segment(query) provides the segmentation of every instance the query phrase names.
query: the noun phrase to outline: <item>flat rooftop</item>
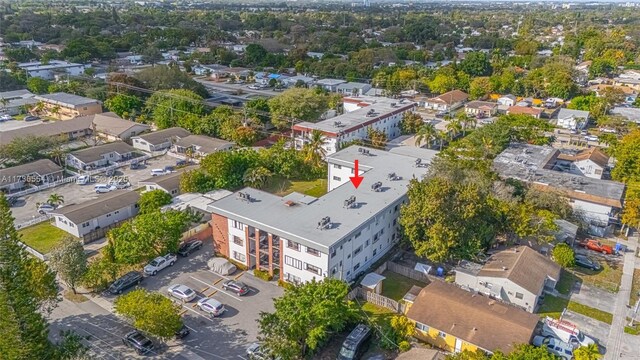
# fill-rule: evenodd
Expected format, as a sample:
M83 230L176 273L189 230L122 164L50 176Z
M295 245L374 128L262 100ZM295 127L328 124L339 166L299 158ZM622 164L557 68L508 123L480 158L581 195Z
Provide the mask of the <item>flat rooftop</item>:
M83 105L99 103L99 101L94 99L67 93L58 92L58 93L47 94L35 96L35 99L44 101L44 102L70 107L75 107Z
M244 188L240 192L249 194L251 201L241 199L237 194L223 198L209 205L210 212L230 218L290 240L327 252L330 247L340 243L353 235L369 222L375 222L375 217L405 196L410 179L415 178L419 179L427 172L427 167L416 167L416 159L420 158L423 164L428 163L431 159L397 154L381 150L369 149L371 155L367 156L359 152L359 146L351 146L328 157L329 164L337 164L352 165L354 159L359 159L360 167L364 172L362 184L356 190L349 181L317 199L297 193L282 197L252 188ZM325 216L330 216L332 225L329 229L318 229L318 223ZM352 196L356 197L355 207L345 209L344 202ZM376 192L371 189L372 184L378 181L382 182L382 191ZM391 173L395 173L401 179L391 180L387 177Z
M516 179L536 185L540 189L550 188L572 198L614 207L621 208L625 189L625 185L618 182L591 178L566 172L547 169L547 164L553 164L561 151L552 147L513 143L493 160L493 167L501 176Z
M416 103L403 99L376 98L372 100L364 99L363 103L370 103L370 105L332 118L315 123L309 122L304 122L294 125L294 130L301 130L306 131L319 130L328 135L337 136L342 133L354 131L365 127L393 114L400 113L411 109L416 106Z

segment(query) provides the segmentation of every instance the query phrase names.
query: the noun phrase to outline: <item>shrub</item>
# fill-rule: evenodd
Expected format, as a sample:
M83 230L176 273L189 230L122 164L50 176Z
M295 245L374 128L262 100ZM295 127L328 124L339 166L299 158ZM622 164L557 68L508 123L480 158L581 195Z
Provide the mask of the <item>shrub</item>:
M278 280L278 285L286 290L292 289L295 285L292 284L282 280Z
M265 281L270 281L272 280L272 276L266 271L255 269L254 271L254 275L258 278L259 278Z
M552 252L554 260L563 267L571 267L575 265L575 255L573 249L568 245L564 243L556 245Z
M411 349L411 345L408 341L404 340L406 341L401 341L399 344L399 349L401 352L405 352Z

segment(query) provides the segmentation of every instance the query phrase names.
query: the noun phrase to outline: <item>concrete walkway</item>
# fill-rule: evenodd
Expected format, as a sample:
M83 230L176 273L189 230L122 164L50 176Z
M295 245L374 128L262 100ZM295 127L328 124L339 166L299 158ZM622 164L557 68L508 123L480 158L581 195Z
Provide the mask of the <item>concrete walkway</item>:
M638 359L638 349L630 349L624 345L624 327L626 324L626 318L629 312L628 303L630 295L634 270L636 262L636 253L638 245L638 237L630 237L627 246L628 250L624 256L623 273L619 292L615 302L613 322L608 337L605 360L622 359Z

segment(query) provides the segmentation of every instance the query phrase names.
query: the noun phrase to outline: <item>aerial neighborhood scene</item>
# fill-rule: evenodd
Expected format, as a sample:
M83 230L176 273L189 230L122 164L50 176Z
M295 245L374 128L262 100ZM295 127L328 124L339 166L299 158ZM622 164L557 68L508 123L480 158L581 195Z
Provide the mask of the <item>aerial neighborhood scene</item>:
M156 0L0 0L0 360L158 359L219 360L589 360L640 359L640 126L640 1L517 1L293 0Z

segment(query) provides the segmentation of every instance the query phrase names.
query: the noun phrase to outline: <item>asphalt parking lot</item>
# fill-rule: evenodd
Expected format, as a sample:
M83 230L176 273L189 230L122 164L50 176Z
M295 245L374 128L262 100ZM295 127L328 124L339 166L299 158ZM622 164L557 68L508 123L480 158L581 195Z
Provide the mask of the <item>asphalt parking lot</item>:
M212 250L205 247L186 258L180 257L174 266L164 269L155 276L146 277L141 286L152 291L157 291L170 298L167 292L168 287L175 284L187 285L197 293L197 297L187 304L174 299L175 304L180 305L185 325L190 328L191 334L180 341L170 340L165 346L159 347L159 356L164 351L173 352L174 347L181 346L185 348L179 353L188 358L221 359L244 359L247 346L257 340L258 330L256 321L261 311L273 311L273 298L280 297L283 293L283 289L271 283L267 283L254 277L251 273L238 271L229 277L220 276L208 270L205 261L212 256ZM196 304L203 297L213 298L224 304L226 312L218 317L212 318L200 310ZM241 297L222 288L222 282L236 277L252 290L247 294ZM120 337L127 332L121 325L121 329L112 333ZM128 356L134 356L133 351L121 349ZM112 302L116 297L106 296L105 300Z
M101 194L96 194L94 190L94 185L100 183L106 183L111 179L101 174L95 176L94 182L90 184L80 185L73 182L21 197L19 200L11 209L16 224L20 224L39 216L36 204L46 202L50 195L54 193L60 194L64 197L65 205L75 204L98 198ZM127 166L120 168L114 175L115 178L126 179L132 184L131 190L139 187L139 182L151 177L150 170L156 168L163 168L170 165L175 165L177 159L167 155L164 155L147 160L147 165L139 169L132 170Z
M0 122L0 135L1 137L2 132L9 131L25 127L42 124L43 122L42 120L30 121L28 122L20 120L7 120L9 121Z

